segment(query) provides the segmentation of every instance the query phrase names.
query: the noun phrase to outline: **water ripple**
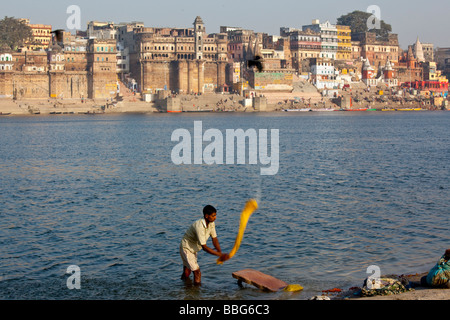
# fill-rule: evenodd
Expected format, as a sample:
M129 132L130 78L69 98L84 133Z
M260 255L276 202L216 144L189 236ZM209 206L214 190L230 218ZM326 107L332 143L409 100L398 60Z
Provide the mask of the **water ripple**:
M337 113L332 115L212 115L172 117L166 115L140 116L69 117L58 121L51 117L0 119L0 220L0 299L304 299L326 288L362 283L369 265L378 264L383 273L421 272L432 266L448 244L450 189L448 171L449 160L448 113L349 115ZM170 134L177 128L191 129L198 118L204 120L204 126L223 130L233 128L280 128L280 173L273 177L261 177L256 166L173 166L170 160ZM259 201L259 208L250 221L239 254L222 267L216 266L214 257L200 253L199 260L203 270L205 286L199 290L178 281L182 270L177 247L188 225L200 217L203 206L213 204L218 210L217 229L222 248L228 251L234 242L239 222L239 215L245 200L256 197ZM251 287L239 289L231 276L232 272L245 268L255 268L291 283L301 283L306 290L297 296L267 295ZM80 265L82 273L82 288L80 292L69 291L65 286L67 266Z

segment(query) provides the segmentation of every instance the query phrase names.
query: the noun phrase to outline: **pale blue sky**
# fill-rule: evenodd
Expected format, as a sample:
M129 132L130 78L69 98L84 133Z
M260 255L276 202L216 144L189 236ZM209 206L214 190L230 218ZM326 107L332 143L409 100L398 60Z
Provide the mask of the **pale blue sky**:
M53 1L47 0L36 1L28 0L2 2L2 16L8 16L30 18L32 23L44 23L51 24L54 29L61 28L66 30L66 21L69 16L66 12L68 5L78 5L81 9L82 29L86 29L87 22L93 20L120 22L141 21L147 26L168 27L191 27L196 15L200 15L205 23L207 32L212 33L218 32L221 25L236 26L276 35L279 35L279 27L299 27L303 25L310 24L313 19L328 20L333 23L342 15L355 10L365 11L371 5L378 5L381 10L381 19L392 25L394 33L398 33L401 46L405 48L416 40L418 35L424 43L432 43L437 47L450 47L450 0L430 0L426 1L412 0L346 0L336 1L330 0L312 1L290 0L262 0L258 1L238 0L219 1L213 0L196 0L188 1L174 0L120 1L116 0L102 1L72 0Z

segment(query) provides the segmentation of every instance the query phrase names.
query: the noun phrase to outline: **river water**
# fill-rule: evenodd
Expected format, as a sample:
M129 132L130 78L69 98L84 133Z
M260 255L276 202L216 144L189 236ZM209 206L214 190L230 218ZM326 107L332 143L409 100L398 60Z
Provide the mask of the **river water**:
M147 300L218 299L250 300L306 299L327 289L360 286L368 274L367 267L377 265L383 274L417 273L429 270L449 246L450 210L449 166L450 162L449 112L372 112L360 113L340 112L310 113L225 114L77 115L0 118L0 299L143 299ZM193 132L194 121L202 121L203 129L279 129L279 172L273 176L261 176L259 165L174 165L170 155L176 143L170 140L175 129L184 128ZM202 208L209 203L218 209L216 227L223 251L232 249L239 225L239 215L246 201L251 198L258 199L259 207L250 220L238 255L221 266L215 265L216 258L202 251L198 256L204 279L201 288L180 281L182 266L178 248L182 236L191 223L202 217ZM293 284L300 284L306 289L299 293L266 293L247 285L239 287L231 273L245 268L253 268ZM76 264L81 270L81 289L69 290L67 268Z

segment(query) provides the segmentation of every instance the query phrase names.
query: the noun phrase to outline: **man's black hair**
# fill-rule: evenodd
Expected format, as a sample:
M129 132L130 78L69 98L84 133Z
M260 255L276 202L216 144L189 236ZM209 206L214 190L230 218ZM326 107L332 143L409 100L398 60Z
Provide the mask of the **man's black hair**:
M210 215L218 211L213 207L214 206L209 205L207 206L203 209L203 214L206 215Z

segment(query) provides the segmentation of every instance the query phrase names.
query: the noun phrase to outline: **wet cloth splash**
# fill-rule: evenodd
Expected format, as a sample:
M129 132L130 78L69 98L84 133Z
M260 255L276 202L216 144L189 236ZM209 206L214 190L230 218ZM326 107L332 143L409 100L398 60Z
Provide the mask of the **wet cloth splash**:
M246 204L241 214L239 231L235 241L234 247L232 249L229 254L230 259L236 254L239 249L249 220L251 216L258 207L257 201L253 199L250 199ZM217 262L220 266L224 262L219 259L218 258Z

